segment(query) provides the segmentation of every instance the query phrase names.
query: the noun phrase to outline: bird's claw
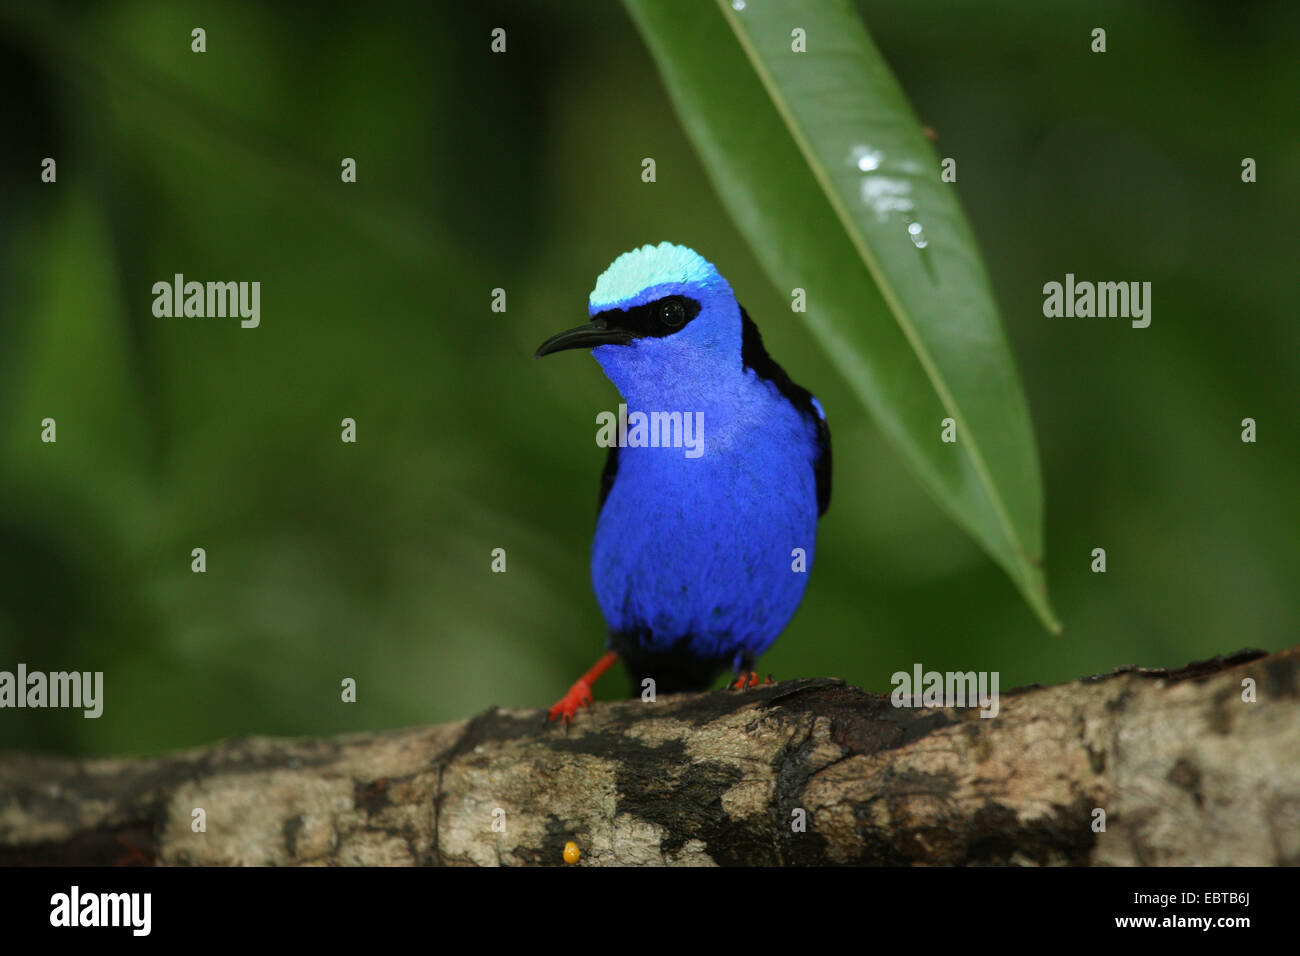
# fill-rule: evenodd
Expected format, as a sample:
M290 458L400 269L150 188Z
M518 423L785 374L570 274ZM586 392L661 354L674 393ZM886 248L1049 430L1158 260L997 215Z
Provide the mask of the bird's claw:
M729 689L738 690L745 690L751 687L757 687L760 683L757 673L751 670L740 675L729 685ZM772 684L773 680L770 673L762 684Z
M582 678L574 683L566 694L549 709L546 720L548 724L557 718L562 719L566 732L569 726L578 710L583 707L589 707L592 701L590 684Z

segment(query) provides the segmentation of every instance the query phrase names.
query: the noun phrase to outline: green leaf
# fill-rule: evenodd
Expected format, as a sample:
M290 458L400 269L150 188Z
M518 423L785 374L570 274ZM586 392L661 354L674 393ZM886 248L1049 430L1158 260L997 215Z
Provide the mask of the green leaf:
M725 205L779 290L806 289L809 326L870 412L943 507L1002 565L1049 629L1061 629L1050 607L1042 567L1042 490L1036 448L1025 400L980 257L952 185L941 181L939 163L899 86L855 11L843 0L718 0L717 6L692 0L624 0L659 67L674 104ZM939 440L945 417L956 422L956 443ZM794 29L804 30L807 52L795 52Z

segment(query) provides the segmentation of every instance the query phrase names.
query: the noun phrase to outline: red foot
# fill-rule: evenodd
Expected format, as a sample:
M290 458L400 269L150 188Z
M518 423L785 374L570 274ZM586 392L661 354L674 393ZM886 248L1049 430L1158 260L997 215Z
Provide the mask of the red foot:
M566 730L578 710L591 704L591 685L619 658L617 652L609 651L586 673L575 682L568 691L548 712L547 719L548 723L558 717L562 719Z
M566 728L581 707L589 706L591 702L591 689L590 684L585 678L581 678L574 683L566 694L548 710L547 722L550 722L558 717L563 720Z
M760 682L757 673L752 671L748 671L740 675L729 686L730 689L739 690L744 690L750 687L758 686ZM773 679L769 674L763 684L773 684Z

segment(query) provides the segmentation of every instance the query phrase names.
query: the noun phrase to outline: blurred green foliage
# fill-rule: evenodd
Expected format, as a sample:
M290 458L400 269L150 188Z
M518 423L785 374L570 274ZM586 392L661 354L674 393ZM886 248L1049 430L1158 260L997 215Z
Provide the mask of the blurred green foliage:
M1293 77L1300 13L1293 4L1037 4L883 0L858 7L943 155L959 157L958 190L984 254L1032 410L1045 477L1047 570L1064 635L1047 636L999 568L942 512L888 447L721 208L633 26L614 2L185 7L160 0L32 5L6 1L0 14L0 415L0 668L104 670L105 716L93 721L69 711L0 711L0 746L88 753L156 751L242 733L321 734L457 719L489 706L547 706L600 653L604 626L589 589L587 563L603 451L593 444L595 412L616 405L616 394L588 357L533 364L530 352L549 333L581 321L594 277L622 250L667 238L697 248L729 278L780 363L821 398L834 429L836 484L803 608L760 666L781 678L830 674L882 691L899 668L998 669L1003 685L1058 681L1124 664L1171 665L1249 645L1273 649L1295 642L1299 518L1294 383L1300 379L1292 215L1300 169ZM262 326L243 330L235 320L154 318L151 285L179 271L194 279L262 282ZM1153 282L1153 324L1042 317L1042 285L1064 277ZM1089 31L1107 28L1109 52L1089 53ZM1089 573L1091 548L1107 548L1108 573ZM58 184L39 183L44 156L58 159ZM1258 159L1259 183L1240 182L1242 157ZM358 159L358 183L340 183L342 157ZM357 678L358 703L339 703L342 678ZM342 418L358 420L358 444L339 442ZM1259 443L1240 442L1240 420L1257 419ZM207 549L207 574L190 573L191 548ZM58 443L40 442L42 418L58 420ZM489 52L495 26L508 30L507 54ZM207 53L190 53L192 27L207 30ZM508 550L507 574L489 571L495 547ZM658 182L640 181L644 156L656 157ZM495 287L508 290L507 313L489 311ZM614 676L596 696L624 691Z

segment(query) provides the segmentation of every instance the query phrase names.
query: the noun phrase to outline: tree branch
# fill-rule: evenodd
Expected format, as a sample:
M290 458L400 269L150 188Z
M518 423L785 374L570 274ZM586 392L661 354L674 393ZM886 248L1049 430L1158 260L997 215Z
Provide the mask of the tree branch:
M576 841L584 864L1200 864L1300 864L1300 647L1272 655L1248 651L1170 672L1130 668L1064 685L1003 692L998 717L983 720L974 709L907 709L836 680L801 680L750 689L604 703L580 714L570 734L542 724L543 711L498 709L449 725L323 739L246 738L164 757L96 760L0 753L0 864L559 864L564 843ZM205 811L206 832L192 829L195 808ZM1254 680L1256 702L1243 701L1244 679ZM1105 832L1093 832L1097 809L1105 812Z

